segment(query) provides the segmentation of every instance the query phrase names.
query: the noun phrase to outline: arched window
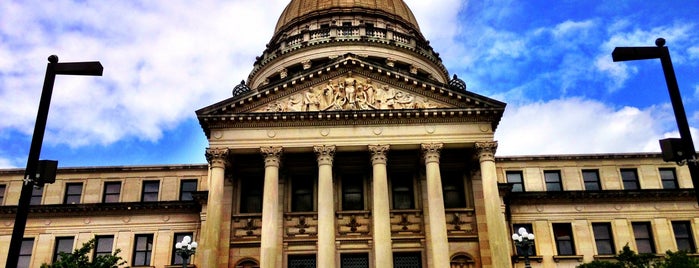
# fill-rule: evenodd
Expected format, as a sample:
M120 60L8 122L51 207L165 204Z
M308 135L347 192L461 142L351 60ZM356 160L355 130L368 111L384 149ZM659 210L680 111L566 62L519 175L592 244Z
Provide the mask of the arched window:
M236 264L235 268L258 268L260 267L258 263L254 260L250 259L240 261L238 264Z
M450 267L453 268L475 268L475 261L473 261L468 255L461 253L463 254L458 254L454 256L451 258Z

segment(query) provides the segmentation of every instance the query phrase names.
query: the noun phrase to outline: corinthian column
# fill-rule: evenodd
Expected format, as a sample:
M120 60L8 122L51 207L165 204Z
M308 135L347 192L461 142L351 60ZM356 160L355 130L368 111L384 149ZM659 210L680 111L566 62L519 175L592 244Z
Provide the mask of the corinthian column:
M270 147L259 148L264 157L265 167L263 197L262 220L261 249L260 268L273 268L277 267L277 256L281 256L279 231L281 227L279 225L280 221L279 200L279 175L280 159L282 152L282 147Z
M433 143L431 144L422 144L423 151L426 169L427 193L427 198L429 218L429 252L432 262L432 267L449 267L449 248L447 234L446 219L439 163L440 158L440 154L443 144L439 143Z
M317 244L318 248L317 267L326 267L330 268L335 267L335 217L333 193L333 179L332 168L335 150L335 145L327 146L314 146L313 149L317 156L318 166L318 240Z
M392 246L390 222L389 193L387 179L387 154L389 149L389 145L371 145L368 147L371 154L371 158L373 169L373 196L372 200L373 230L374 245L375 267L393 268Z
M487 235L489 243L492 262L492 267L511 267L510 256L505 252L511 252L509 247L510 243L508 238L510 237L506 227L498 189L496 168L494 155L497 148L497 142L479 142L475 144L479 159L483 192L487 231Z
M206 220L202 230L202 241L199 253L201 257L201 267L218 267L220 231L222 222L222 207L224 192L224 186L225 168L227 161L228 149L224 148L210 148L206 150L205 155L211 170L208 185L208 196L206 208Z

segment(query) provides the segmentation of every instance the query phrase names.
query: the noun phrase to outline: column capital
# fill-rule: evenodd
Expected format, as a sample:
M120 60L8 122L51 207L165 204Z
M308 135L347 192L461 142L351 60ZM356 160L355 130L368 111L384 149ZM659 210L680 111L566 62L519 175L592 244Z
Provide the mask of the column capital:
M368 145L368 148L371 154L371 157L372 165L379 164L386 164L387 162L387 155L390 148L390 145Z
M423 155L425 162L425 164L434 162L439 163L440 156L441 150L443 147L443 143L430 143L428 144L421 144Z
M207 161L210 165L210 168L224 168L228 161L227 160L228 155L229 151L227 148L207 148L205 154Z
M283 150L284 149L280 146L267 146L263 147L260 147L260 151L264 158L265 163L265 167L272 166L279 167L280 165L280 160Z
M317 145L313 147L314 152L315 152L317 157L318 165L332 165L333 163L334 155L336 150L336 146L334 145Z
M489 161L494 161L495 159L494 155L498 146L498 145L497 141L489 141L487 142L476 142L475 145L478 154L479 160L480 162Z

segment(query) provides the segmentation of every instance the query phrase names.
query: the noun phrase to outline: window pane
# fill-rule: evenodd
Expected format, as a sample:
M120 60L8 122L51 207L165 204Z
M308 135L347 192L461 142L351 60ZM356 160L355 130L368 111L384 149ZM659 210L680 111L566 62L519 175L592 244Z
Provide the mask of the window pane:
M521 171L508 171L507 173L506 171L507 182L511 184L512 184L512 191L515 192L524 192L523 175Z
M368 268L369 266L368 254L363 254L359 253L361 254L341 254L341 267L344 268Z
M679 250L685 251L693 254L696 250L694 243L694 238L691 229L691 223L688 221L681 221L677 222L672 222L673 229L678 249Z
M142 201L145 202L151 202L158 201L159 181L145 181L143 184L142 197Z
M81 183L69 183L67 184L66 185L66 190L64 200L64 204L79 204L80 202L83 184Z
M640 188L639 185L636 169L621 169L620 171L624 188L624 189L629 190L636 190Z
M615 254L614 244L611 232L611 225L608 223L592 223L593 228L594 236L597 248L598 254L603 255L611 255Z
M103 198L103 202L106 203L114 203L119 202L121 186L121 182L105 182Z
M413 196L414 198L412 175L403 173L394 173L391 177L391 181L393 204L393 209L410 209L414 208Z
M310 176L305 176L301 177L296 177L292 179L292 211L297 212L304 212L313 211L313 182L310 178Z
M655 253L655 250L653 238L652 231L650 223L644 222L639 223L632 223L632 225L638 253Z
M141 265L143 266L150 265L151 260L151 256L153 236L149 234L147 235L136 235L135 240L136 244L134 248L133 261L133 265Z
M533 228L531 224L513 224L513 228L514 232L518 232L520 228L525 228L525 231L526 229L528 233L533 233ZM529 248L528 252L528 256L535 256L536 254L536 247L537 246L533 245ZM519 248L515 246L518 255L524 255L524 253L521 248Z
M240 213L258 213L262 211L262 195L263 179L243 178L241 185L241 196Z
M43 187L38 187L34 186L32 191L31 202L30 200L30 205L40 205L43 193Z
M6 189L6 185L2 184L1 186L0 184L0 205L4 204L3 203Z
M461 174L455 172L453 173L447 173L442 176L442 186L444 202L445 208L462 208L466 207L466 202L465 198L464 189L463 178Z
M18 268L29 268L29 267L31 260L32 252L33 250L34 238L24 238L21 244L18 262Z
M180 200L182 201L186 201L193 200L193 198L192 193L197 191L197 180L183 180L181 181L180 194Z
M555 223L552 225L554 233L554 237L557 245L558 255L575 255L575 251L572 230L570 224L566 223Z
M74 239L74 237L57 237L56 240L53 255L53 262L55 262L60 259L60 257L59 253L71 253L73 249Z
M676 176L674 168L664 168L659 170L662 184L664 189L676 189L678 188Z
M361 175L351 175L343 177L342 182L342 206L343 210L364 210L363 189L363 179Z
M112 253L112 249L114 240L114 236L96 236L95 239L95 249L94 256L98 256L111 255Z
M562 189L560 172L558 171L544 171L544 175L546 184L546 187L547 191L561 191Z
M592 191L601 190L599 179L599 174L597 170L583 170L582 173L585 186L585 190Z

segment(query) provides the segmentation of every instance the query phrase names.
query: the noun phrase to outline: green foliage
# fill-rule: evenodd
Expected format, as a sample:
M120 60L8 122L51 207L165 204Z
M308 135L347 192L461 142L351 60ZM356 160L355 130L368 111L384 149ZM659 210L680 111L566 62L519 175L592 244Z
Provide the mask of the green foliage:
M118 255L120 253L120 249L115 250L112 255L97 256L91 263L88 256L95 245L95 239L91 239L91 240L83 244L81 248L77 249L72 253L59 253L60 259L52 264L42 264L40 268L114 268L127 263Z
M616 262L603 261L597 260L577 266L579 268L699 268L699 259L688 256L687 253L682 251L676 252L667 251L664 259L657 258L652 254L638 254L629 248L628 244L615 256Z

